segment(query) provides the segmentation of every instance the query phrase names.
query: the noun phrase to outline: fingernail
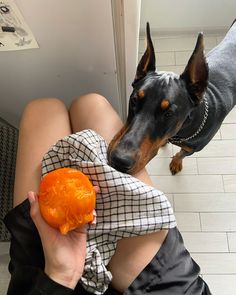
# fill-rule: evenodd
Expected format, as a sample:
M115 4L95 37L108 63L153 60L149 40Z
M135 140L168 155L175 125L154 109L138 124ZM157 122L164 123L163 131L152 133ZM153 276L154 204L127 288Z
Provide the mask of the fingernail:
M28 199L31 204L35 202L35 194L33 192L29 192L28 195Z
M97 215L95 210L93 210L93 219L90 224L93 225L97 224L96 223L96 217Z

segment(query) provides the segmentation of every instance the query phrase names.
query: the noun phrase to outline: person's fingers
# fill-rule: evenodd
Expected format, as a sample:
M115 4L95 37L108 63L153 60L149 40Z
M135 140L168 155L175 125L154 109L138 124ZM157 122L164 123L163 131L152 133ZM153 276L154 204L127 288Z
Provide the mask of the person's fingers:
M36 224L39 217L39 207L37 197L35 193L31 191L29 192L28 193L28 199L30 203L30 213L31 217Z
M73 231L80 234L84 234L87 235L87 228L88 228L87 224L85 224L83 225L78 227L72 231L73 233Z
M30 203L30 215L38 230L41 237L42 239L42 237L41 233L46 234L44 233L48 232L49 227L42 217L40 211L37 195L33 192L29 192L28 195L28 199Z
M96 219L97 215L95 210L93 210L93 220L88 224L95 225L96 225Z
M96 193L99 193L100 191L100 187L98 186L94 186L94 189Z

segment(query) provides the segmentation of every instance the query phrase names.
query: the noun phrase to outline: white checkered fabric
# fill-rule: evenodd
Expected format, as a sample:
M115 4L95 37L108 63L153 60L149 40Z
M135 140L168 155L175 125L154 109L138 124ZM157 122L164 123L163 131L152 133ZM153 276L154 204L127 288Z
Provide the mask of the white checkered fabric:
M163 229L172 228L176 226L175 218L170 204L165 195L161 192L129 175L117 171L108 165L107 158L107 144L103 138L91 130L86 130L70 135L60 140L54 145L50 149L43 159L42 166L42 176L53 170L63 167L70 167L78 169L87 175L93 184L100 187L100 193L97 193L96 205L97 221L96 225L90 225L88 231L87 254L84 273L81 279L81 283L86 290L95 294L103 294L111 282L112 276L106 267L115 250L117 241L122 238L146 234Z

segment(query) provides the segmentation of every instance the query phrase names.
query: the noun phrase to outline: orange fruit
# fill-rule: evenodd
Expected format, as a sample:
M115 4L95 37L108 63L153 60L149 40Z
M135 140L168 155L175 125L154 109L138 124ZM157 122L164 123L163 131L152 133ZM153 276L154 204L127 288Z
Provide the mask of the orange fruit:
M39 204L41 213L46 222L51 226L59 229L63 235L79 226L92 222L94 218L93 211L95 207L96 200L96 196L94 188L87 176L78 170L70 168L61 168L48 173L42 180L39 189Z

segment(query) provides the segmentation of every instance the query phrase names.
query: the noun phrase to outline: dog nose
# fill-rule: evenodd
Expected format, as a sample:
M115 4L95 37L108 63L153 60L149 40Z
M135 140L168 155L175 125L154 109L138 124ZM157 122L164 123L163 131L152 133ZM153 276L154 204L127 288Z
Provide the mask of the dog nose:
M127 173L133 166L135 161L134 160L134 159L127 155L122 155L116 152L112 152L110 156L110 160L109 163L112 167L121 172Z

